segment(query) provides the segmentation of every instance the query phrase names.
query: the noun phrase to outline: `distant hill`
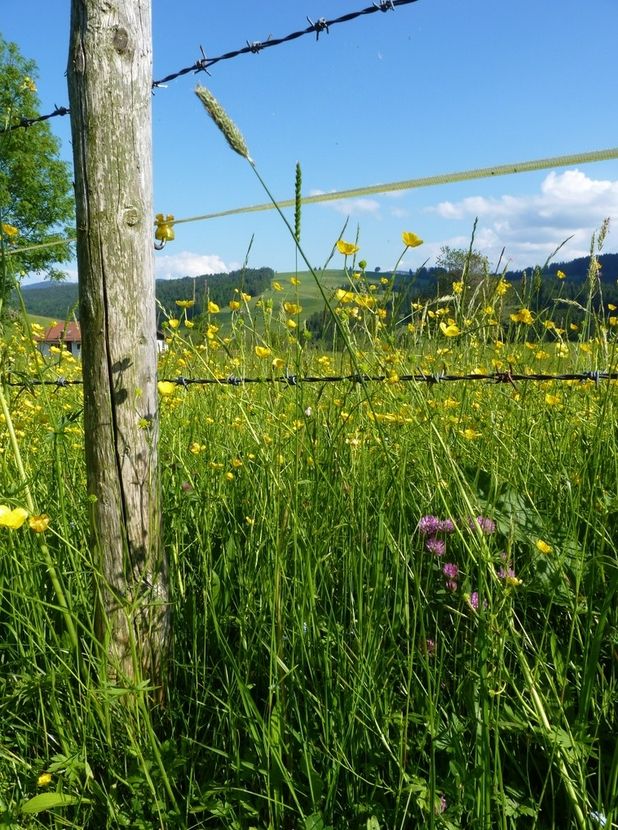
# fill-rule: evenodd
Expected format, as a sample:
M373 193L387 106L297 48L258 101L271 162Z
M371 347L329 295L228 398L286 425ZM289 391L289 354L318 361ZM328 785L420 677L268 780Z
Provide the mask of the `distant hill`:
M179 299L195 299L195 305L191 311L193 316L199 315L208 299L224 306L235 296L234 289L238 289L257 297L270 286L275 274L271 268L264 267L257 269L247 269L212 275L204 275L193 278L186 277L172 280L157 280L155 289L158 302L170 317L180 312L174 303ZM59 320L64 320L79 316L77 283L60 283L44 282L22 287L22 292L26 309L29 314L45 316Z
M274 279L280 281L285 292L272 295L283 299L296 301L303 306L303 317L308 318L321 313L323 306L322 298L313 278L309 272L299 272L299 286L290 285L291 272L276 273L269 267L170 280L157 280L156 295L158 302L169 317L180 313L174 302L179 299L195 299L195 304L189 316L199 316L209 298L224 309L235 296L235 288L243 291L255 298L270 290ZM64 320L78 316L78 288L76 283L58 283L42 282L21 288L28 313ZM565 262L554 262L541 274L537 273L540 283L537 299L538 306L550 304L557 293L564 299L581 298L590 263L589 256ZM435 297L438 286L449 280L444 269L433 267L395 273L394 289L414 299ZM601 268L599 275L604 301L618 304L618 254L603 254L598 257ZM346 276L342 270L317 271L324 289L328 295L335 288L346 285ZM533 268L507 272L505 276L517 289L536 272ZM390 271L367 271L367 279L377 282ZM565 280L556 280L556 274L559 269L567 276Z

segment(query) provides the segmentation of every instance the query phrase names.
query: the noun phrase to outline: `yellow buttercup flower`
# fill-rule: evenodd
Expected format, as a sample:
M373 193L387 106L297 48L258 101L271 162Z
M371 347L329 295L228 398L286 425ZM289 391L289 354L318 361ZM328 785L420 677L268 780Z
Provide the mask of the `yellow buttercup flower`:
M294 315L298 314L302 312L302 306L295 303L289 302L283 302L283 308L287 314Z
M159 393L163 396L169 396L175 393L176 388L176 384L172 382L168 381L159 381L157 386Z
M561 270L558 270L556 274L556 276L557 278L562 280L566 278L566 274Z
M299 278L295 277L291 277L290 279L290 283L295 286L299 286L301 284L301 280Z
M24 523L28 516L28 512L24 508L18 507L12 509L5 505L0 505L0 527L6 527L13 530L21 527Z
M445 336L449 337L453 337L458 336L461 332L458 326L454 323L449 323L448 325L442 321L440 324L440 329Z
M336 244L338 251L342 254L346 256L351 255L355 253L359 250L358 246L352 243L344 241L343 239L339 239Z
M37 533L42 533L48 528L50 520L49 516L45 514L33 516L29 517L29 525L30 529Z
M526 308L521 308L519 311L510 315L510 319L514 322L529 325L533 322L533 316L530 310Z
M167 321L170 328L174 330L179 328L180 324L180 320L175 318L172 318Z
M233 311L235 311L239 310L241 306L239 301L235 300L231 300L228 304L229 308Z
M273 281L271 284L273 290L279 292L284 291L283 287L279 281Z
M269 347L256 345L255 348L255 353L258 358L262 359L267 357L271 355L271 350Z
M284 365L284 360L281 358L274 358L272 362L272 365L273 369L279 370L283 369Z
M13 239L17 237L19 233L18 229L14 226L6 223L2 223L1 228L2 226L2 231L3 235L9 239Z
M218 304L213 301L208 300L208 312L211 314L216 314L220 312L220 308Z
M402 238L403 242L406 247L417 247L423 244L423 240L416 234L405 230L402 234Z
M50 784L52 780L52 774L45 772L38 776L37 781L37 786L42 787L46 786Z
M355 299L356 295L354 292L346 291L342 289L336 289L335 296L337 300L343 303L350 303Z
M195 305L195 300L191 299L185 299L183 300L176 300L175 303L179 308L189 309Z
M548 554L552 551L552 547L546 542L540 539L536 541L536 547L540 552L544 554Z

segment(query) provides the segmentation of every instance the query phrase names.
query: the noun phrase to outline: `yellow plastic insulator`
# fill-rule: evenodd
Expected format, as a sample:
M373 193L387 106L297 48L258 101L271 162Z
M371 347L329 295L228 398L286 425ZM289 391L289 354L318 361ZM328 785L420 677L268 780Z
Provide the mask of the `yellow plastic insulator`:
M173 226L174 216L170 214L166 216L158 212L155 217L155 238L159 244L155 243L155 247L159 250L163 248L167 242L175 239L175 234Z

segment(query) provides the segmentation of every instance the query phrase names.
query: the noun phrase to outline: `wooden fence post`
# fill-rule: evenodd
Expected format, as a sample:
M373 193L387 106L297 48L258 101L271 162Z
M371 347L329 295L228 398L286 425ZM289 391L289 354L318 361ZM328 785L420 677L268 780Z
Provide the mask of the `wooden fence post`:
M144 678L163 686L162 665L168 638L168 595L166 559L160 541L160 501L158 467L158 426L156 373L156 324L153 239L151 79L152 73L151 0L72 0L68 75L75 176L80 312L84 390L85 446L89 497L92 503L91 528L98 569L95 582L97 594L96 631L107 652L111 676L135 681Z

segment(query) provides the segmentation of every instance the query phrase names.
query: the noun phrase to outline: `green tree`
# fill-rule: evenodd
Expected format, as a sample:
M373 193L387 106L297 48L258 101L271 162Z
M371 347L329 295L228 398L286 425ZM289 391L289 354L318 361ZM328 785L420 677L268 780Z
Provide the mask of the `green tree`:
M74 227L74 202L70 166L59 158L60 142L52 133L48 121L39 122L26 128L8 129L24 118L34 118L40 114L40 103L37 95L35 81L37 71L35 63L23 57L16 44L4 40L0 34L0 221L5 227L3 243L6 249L28 248L64 238ZM68 244L39 248L8 256L9 267L4 273L14 274L36 271L58 278L63 276L62 272L53 266L74 258ZM6 284L2 293L4 300L10 286Z
M470 251L466 249L452 248L444 244L440 250L440 254L436 260L436 267L445 270L448 280L461 280L464 273L469 284L475 284L490 273L489 261L486 256L475 250Z

